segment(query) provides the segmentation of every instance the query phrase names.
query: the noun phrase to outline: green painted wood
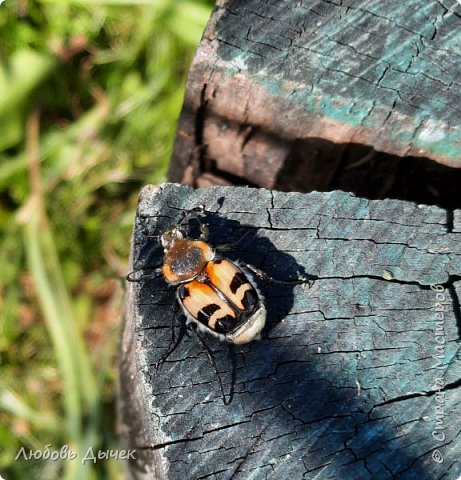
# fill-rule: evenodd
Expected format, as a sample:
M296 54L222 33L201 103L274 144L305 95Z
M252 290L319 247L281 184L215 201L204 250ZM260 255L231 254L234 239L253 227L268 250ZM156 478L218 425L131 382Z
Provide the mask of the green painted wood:
M223 406L218 381L200 345L185 333L178 347L158 373L153 366L167 345L174 292L160 279L129 285L121 354L120 404L121 430L127 448L136 448L138 460L130 464L131 478L180 479L342 479L457 480L461 474L461 380L460 328L461 262L460 213L396 200L372 201L341 192L300 194L242 188L217 187L197 190L175 184L144 187L140 197L134 231L132 255L133 268L158 266L163 253L152 237L175 223L183 210L205 204L212 246L236 240L249 231L237 251L228 251L229 258L249 262L276 278L287 278L306 272L319 277L313 284L290 287L258 282L266 298L268 321L261 341L229 350L225 344L209 338L227 390L234 392L230 406Z
M187 179L203 167L204 159L214 162L218 170L241 176L261 186L261 176L273 174L282 168L292 142L318 138L338 144L358 144L401 157L424 157L452 167L461 167L461 6L456 0L394 0L390 1L374 0L220 0L217 5L195 57L190 74L170 176L175 181ZM227 168L234 160L242 167ZM226 148L219 147L225 138ZM326 166L334 171L335 164Z

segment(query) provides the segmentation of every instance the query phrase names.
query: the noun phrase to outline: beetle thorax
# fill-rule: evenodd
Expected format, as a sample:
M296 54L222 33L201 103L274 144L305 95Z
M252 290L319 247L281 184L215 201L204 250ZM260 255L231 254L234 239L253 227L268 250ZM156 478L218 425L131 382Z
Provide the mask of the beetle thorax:
M180 283L192 280L203 272L208 262L213 259L214 255L210 246L204 242L181 238L169 239L168 248L165 248L165 253L162 271L166 280L170 283Z

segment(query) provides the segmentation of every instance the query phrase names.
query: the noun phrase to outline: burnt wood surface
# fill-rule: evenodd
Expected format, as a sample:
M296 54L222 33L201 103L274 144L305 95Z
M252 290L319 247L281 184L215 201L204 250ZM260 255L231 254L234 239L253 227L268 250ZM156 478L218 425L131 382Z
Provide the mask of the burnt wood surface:
M120 420L125 447L135 449L137 460L130 463L129 474L135 479L351 479L456 480L461 476L461 388L460 375L461 213L396 200L372 201L341 192L300 194L245 188L216 187L196 190L183 185L145 186L140 197L133 240L132 268L149 270L161 263L162 251L153 237L176 222L183 211L204 204L213 247L243 238L238 249L226 252L227 257L251 263L275 278L286 279L307 273L318 277L311 285L288 286L257 282L266 297L268 320L262 340L234 348L208 337L227 391L234 394L229 406L222 404L218 380L201 346L182 328L180 345L157 373L153 366L168 344L174 292L161 278L127 285L128 295L120 363Z
M437 170L437 164L461 168L461 4L453 0L389 0L220 0L217 4L196 54L191 68L169 176L169 180L200 186L215 184L251 184L268 188L303 191L343 189L372 199L372 194L396 198L411 198L394 194L389 177L397 177L395 189L412 189L412 181L429 170L429 178L423 180L429 184L445 170ZM428 185L428 189L443 191L447 188ZM407 187L400 185L404 176L409 176Z

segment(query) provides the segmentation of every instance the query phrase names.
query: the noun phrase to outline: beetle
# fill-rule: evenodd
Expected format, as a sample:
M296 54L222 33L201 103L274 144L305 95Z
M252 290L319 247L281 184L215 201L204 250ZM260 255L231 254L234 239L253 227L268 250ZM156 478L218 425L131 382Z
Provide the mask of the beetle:
M234 344L244 344L261 338L261 333L266 321L266 310L263 296L256 284L253 274L267 281L286 284L299 284L308 281L307 277L288 281L276 280L251 265L233 261L219 255L207 242L208 230L198 217L205 211L202 205L191 210L184 211L181 219L176 226L168 228L158 237L150 237L157 239L163 248L164 255L161 268L157 268L154 274L136 278L136 271L129 273L126 278L129 282L135 282L161 275L169 285L176 287L176 301L186 318L186 324L195 334L207 353L209 359L216 371L220 384L223 401L227 405L221 379L211 351L200 333L208 333L222 341ZM176 347L175 325L176 309L171 324L171 337L169 346L156 364L157 370ZM193 214L198 221L201 233L199 239L190 238L185 226Z
M236 263L226 258L219 258L210 245L203 240L195 240L185 237L182 231L175 227L164 232L159 239L164 249L162 272L166 282L177 287L177 299L189 323L195 323L202 332L210 333L221 340L236 344L243 344L259 338L266 319L266 311L261 293L254 282L253 278Z

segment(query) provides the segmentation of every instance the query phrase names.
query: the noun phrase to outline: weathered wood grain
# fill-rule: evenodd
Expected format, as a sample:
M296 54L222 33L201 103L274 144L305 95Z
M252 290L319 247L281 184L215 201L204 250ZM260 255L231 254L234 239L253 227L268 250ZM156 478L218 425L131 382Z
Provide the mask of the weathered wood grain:
M410 161L419 156L453 167L461 167L461 5L457 1L379 0L219 0L195 57L190 73L169 178L173 181L201 184L201 173L218 173L231 180L245 179L246 183L273 188L284 186L279 177L293 157L304 166L292 181L298 190L327 190L349 147L368 147L354 161L382 152ZM382 162L395 166L390 157L381 157Z
M393 200L371 201L342 192L300 194L241 188L217 187L197 190L173 184L143 188L138 206L132 252L133 269L153 267L161 262L162 251L151 237L176 222L182 211L203 203L209 213L210 243L215 246L237 239L249 230L238 251L228 252L228 257L249 262L277 278L287 278L306 272L319 277L311 286L260 285L267 299L268 321L262 340L235 349L209 338L228 392L234 391L231 405L223 406L218 381L201 347L185 332L177 349L157 373L153 365L167 346L174 291L159 279L128 285L128 300L121 355L121 419L126 447L137 449L138 460L129 467L132 478L179 479L388 479L457 480L461 474L461 386L460 321L461 269L461 237L458 212ZM443 463L433 460L439 450Z

